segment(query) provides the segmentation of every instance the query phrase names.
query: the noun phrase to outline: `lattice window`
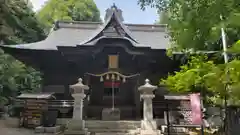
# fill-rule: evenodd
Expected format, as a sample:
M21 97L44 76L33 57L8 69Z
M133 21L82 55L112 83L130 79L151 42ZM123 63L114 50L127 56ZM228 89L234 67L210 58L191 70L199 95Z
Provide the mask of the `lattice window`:
M179 113L182 114L184 118L184 122L187 124L192 124L192 112L190 108L190 101L180 101L180 109Z

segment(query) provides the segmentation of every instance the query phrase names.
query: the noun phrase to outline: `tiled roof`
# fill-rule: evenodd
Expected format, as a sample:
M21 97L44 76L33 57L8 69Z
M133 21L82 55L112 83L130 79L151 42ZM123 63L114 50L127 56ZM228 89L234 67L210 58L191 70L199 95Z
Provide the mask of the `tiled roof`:
M53 96L53 93L52 93L24 93L16 97L19 99L28 99L26 98L31 99L49 99L55 96Z
M169 39L165 31L166 29L166 25L152 25L130 24L124 24L115 13L115 11L113 11L109 18L104 23L94 22L87 22L65 21L59 21L55 23L55 28L48 36L45 40L38 42L26 44L21 44L10 47L17 48L27 49L42 50L57 50L57 46L65 46L74 47L78 45L87 45L95 39L101 31L102 31L106 28L112 18L116 20L124 31L128 37L126 38L132 41L134 47L150 47L153 49L165 49L169 48Z
M25 49L30 49L51 50L56 50L58 45L59 46L73 46L73 47L79 44L88 39L94 34L97 29L102 24L98 23L93 23L79 22L76 24L74 24L70 22L58 22L59 24L59 28L51 32L45 40L38 42L26 44L22 44L11 46L15 48L15 47ZM141 47L150 47L153 49L165 49L169 48L169 38L168 40L167 35L165 32L165 26L161 25L147 25L129 24L125 24L127 28L131 31L133 38L137 40L140 43L135 45Z

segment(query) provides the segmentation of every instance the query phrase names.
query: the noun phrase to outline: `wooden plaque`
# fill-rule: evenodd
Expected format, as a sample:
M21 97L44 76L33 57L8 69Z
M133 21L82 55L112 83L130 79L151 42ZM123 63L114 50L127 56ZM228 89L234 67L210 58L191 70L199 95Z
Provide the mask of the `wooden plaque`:
M109 56L108 61L109 59L108 63L110 63L108 65L109 69L114 69L118 68L119 64L118 66L118 55L109 55L108 58Z

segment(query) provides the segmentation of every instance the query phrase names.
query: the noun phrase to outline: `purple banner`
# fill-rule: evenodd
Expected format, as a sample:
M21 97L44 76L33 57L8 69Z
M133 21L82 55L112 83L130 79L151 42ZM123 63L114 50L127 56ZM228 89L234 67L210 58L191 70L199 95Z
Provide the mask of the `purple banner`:
M190 96L191 107L192 113L192 124L201 125L202 123L202 116L201 107L200 94L198 93L194 94L190 94L189 96Z

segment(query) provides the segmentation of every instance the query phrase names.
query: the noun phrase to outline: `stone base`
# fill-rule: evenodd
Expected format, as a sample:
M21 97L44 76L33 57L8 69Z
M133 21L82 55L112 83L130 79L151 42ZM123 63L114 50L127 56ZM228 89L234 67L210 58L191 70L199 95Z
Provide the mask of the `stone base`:
M85 130L85 121L83 120L70 120L67 125L67 129L71 130L75 130L73 131L77 130L78 132L78 130L82 131L80 130Z
M35 133L44 133L45 132L45 128L43 126L39 126L35 128Z
M63 131L63 128L60 126L56 126L52 127L45 127L45 133L54 133L55 134Z
M140 130L140 135L162 135L160 130Z
M90 135L90 133L88 133L87 129L83 130L66 130L64 133L64 135Z
M102 111L102 120L106 120L107 121L111 120L115 121L116 120L120 120L120 109L118 108L113 108L115 109L109 108L104 108Z
M35 133L47 133L56 134L62 132L63 130L62 126L47 127L39 126L35 128Z
M142 120L141 123L141 129L144 130L153 130L153 131L157 130L157 122L154 120Z
M64 133L64 135L88 135L88 132L86 128L85 127L85 121L83 120L70 120L68 124L67 125L67 129Z

